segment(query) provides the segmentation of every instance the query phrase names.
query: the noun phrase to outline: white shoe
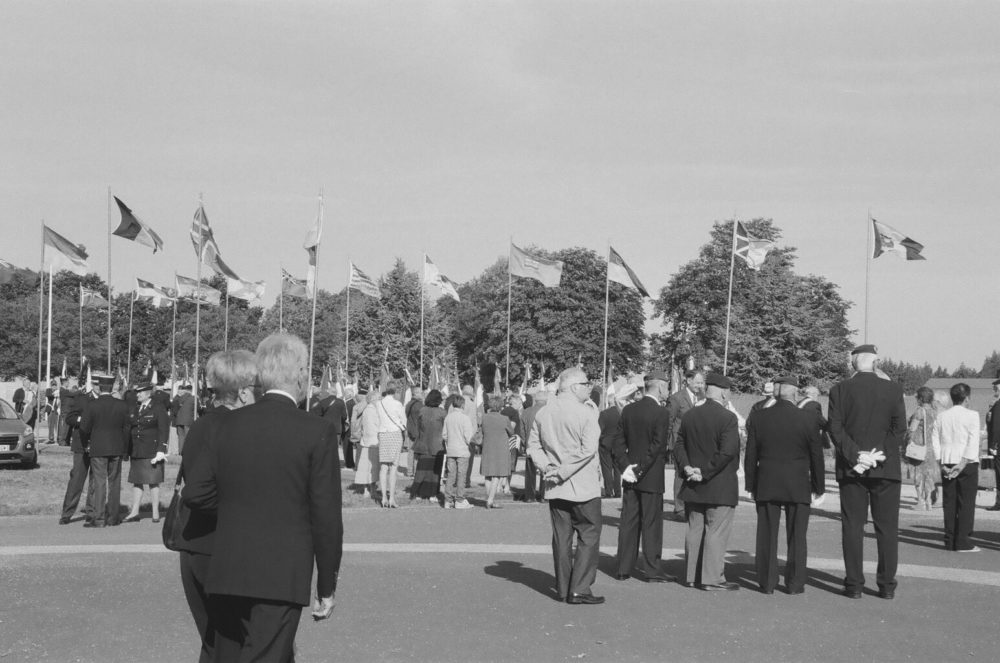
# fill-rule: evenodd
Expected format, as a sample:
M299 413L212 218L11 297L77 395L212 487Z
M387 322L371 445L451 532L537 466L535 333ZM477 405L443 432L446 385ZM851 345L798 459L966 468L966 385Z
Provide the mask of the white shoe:
M443 508L448 509L456 508L456 505L451 502L445 501L443 505Z
M454 509L470 509L475 508L467 500L463 499L463 500L454 504Z
M956 550L956 552L967 553L972 553L981 552L981 548L977 546L973 546L973 547L965 549L960 549Z

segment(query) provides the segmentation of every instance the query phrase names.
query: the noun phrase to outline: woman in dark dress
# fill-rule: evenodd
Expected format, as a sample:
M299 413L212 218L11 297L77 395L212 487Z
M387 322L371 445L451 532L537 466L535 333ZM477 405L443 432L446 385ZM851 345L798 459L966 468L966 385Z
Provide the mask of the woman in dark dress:
M511 473L510 437L515 433L515 423L501 412L503 405L503 397L499 395L490 395L487 399L487 410L482 419L482 457L481 472L488 480L487 508L502 508L495 500L503 478L509 480Z
M145 486L150 487L153 519L154 523L159 522L159 484L163 482L169 435L169 417L164 406L151 398L153 386L150 382L136 386L137 407L132 416L132 430L128 482L133 485L133 503L129 513L123 522L138 522L140 506Z
M443 401L441 391L434 389L428 392L418 418L418 436L412 447L416 463L413 482L411 488L411 499L419 498L426 500L437 497L439 490L444 459L443 428L446 413L440 406Z
M189 428L182 452L182 461L178 479L182 482L185 471L198 461L229 411L255 402L254 386L257 378L257 370L253 354L245 350L214 353L206 364L206 381L214 392L214 407L210 409ZM180 574L185 595L201 639L200 663L212 661L215 656L215 631L209 606L205 583L211 558L216 522L215 517L204 512L191 510L177 546L180 551Z

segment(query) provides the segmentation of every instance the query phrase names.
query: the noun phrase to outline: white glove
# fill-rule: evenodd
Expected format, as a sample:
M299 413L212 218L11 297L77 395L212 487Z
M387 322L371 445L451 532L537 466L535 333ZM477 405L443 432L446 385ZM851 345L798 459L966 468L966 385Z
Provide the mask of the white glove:
M334 598L332 594L329 598L322 598L316 597L313 605L312 614L314 621L321 621L329 618L332 614L334 607Z
M150 461L152 465L165 461L167 459L167 455L162 452L157 452L155 457Z
M627 467L622 473L622 481L628 483L636 483L638 480L634 472L634 468L638 465L632 464Z
M811 504L812 507L819 507L824 503L825 499L825 493L819 494L812 493L811 495L812 499Z

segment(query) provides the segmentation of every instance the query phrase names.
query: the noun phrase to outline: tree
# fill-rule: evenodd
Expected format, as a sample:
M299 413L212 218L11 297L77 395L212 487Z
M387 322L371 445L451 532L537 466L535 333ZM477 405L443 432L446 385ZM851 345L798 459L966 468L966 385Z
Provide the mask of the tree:
M979 372L979 376L983 378L992 378L990 379L1000 378L1000 352L994 350L990 356L986 358Z
M562 369L581 361L590 376L599 380L602 374L606 261L589 249L572 248L554 252L532 249L533 253L564 261L561 287L547 288L532 279L514 278L511 286L510 376L506 376L508 384L519 384L526 363L531 363L536 378L541 364L546 365L549 380ZM503 367L506 363L508 273L506 261L501 259L476 278L459 288L461 303L449 301L441 305L453 319L454 341L460 362L469 368L489 361ZM608 360L621 372L642 369L645 335L641 296L637 292L611 282L609 292ZM489 384L490 376L483 375L484 380Z
M979 378L979 373L974 368L968 367L963 361L958 368L952 373L951 377L959 379Z
M776 374L791 373L825 387L846 375L851 330L847 326L846 313L851 304L840 296L837 285L820 276L795 274L794 269L795 248L774 246L759 271L753 271L739 258L735 260L727 373L741 390L753 390ZM733 220L714 223L709 242L702 247L697 258L683 265L662 290L654 306L654 315L663 318L667 331L657 336L653 349L659 360L682 364L691 356L699 366L706 365L720 372L723 367L729 275L733 236ZM782 234L771 220L759 218L743 223L750 233L760 238L777 242Z
M930 365L926 363L921 367L907 362L897 362L886 358L880 360L879 367L894 381L900 384L906 394L914 394L918 388L922 386L932 377L933 371Z

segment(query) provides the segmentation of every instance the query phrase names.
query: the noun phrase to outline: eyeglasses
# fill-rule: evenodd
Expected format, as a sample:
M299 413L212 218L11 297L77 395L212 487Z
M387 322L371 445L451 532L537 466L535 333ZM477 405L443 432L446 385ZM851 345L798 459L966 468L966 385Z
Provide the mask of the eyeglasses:
M571 384L570 386L583 386L588 387L592 386L592 382L586 381L588 382L579 382Z

